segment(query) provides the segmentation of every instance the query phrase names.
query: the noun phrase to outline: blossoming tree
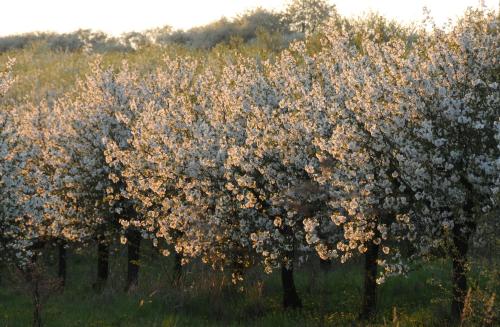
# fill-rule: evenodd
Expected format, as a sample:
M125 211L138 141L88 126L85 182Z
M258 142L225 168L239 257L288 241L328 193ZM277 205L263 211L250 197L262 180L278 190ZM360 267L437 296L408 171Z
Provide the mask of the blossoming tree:
M444 248L452 259L453 269L452 283L453 287L452 316L458 320L461 316L467 291L466 277L468 249L473 238L482 238L481 233L475 233L495 226L488 213L498 209L499 178L500 174L499 129L500 106L499 77L499 27L498 16L491 12L469 11L449 32L436 29L426 37L422 37L418 49L426 49L420 58L414 57L412 62L418 62L412 72L407 72L406 84L411 86L413 93L401 94L401 105L406 104L409 115L416 118L410 121L408 135L416 146L411 149L406 148L401 151L401 164L404 175L414 193L412 211L421 236L416 246L421 257L429 257L435 248Z
M87 235L98 240L98 280L95 286L101 288L108 276L109 245L112 238L121 233L119 219L132 220L136 214L133 202L122 196L124 183L121 179L121 166L110 165L106 158L107 145L112 142L121 149L128 146L127 141L131 135L129 128L124 122L133 119L143 103L142 99L147 99L137 74L124 65L119 73L103 69L101 63L97 62L93 65L91 73L84 80L80 81L76 92L71 92L57 102L54 110L59 118L58 127L65 131L59 135L57 142L64 158L59 170L66 187L70 188L65 192L66 200L74 206L74 213L87 228L91 230ZM129 242L128 274L126 289L135 286L138 282L140 231L132 227L125 232Z

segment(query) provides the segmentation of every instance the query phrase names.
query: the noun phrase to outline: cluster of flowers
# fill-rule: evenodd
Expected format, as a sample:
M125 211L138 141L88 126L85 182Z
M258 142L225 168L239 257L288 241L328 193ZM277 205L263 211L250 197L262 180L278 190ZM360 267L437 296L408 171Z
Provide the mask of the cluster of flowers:
M470 12L448 30L420 31L413 40L364 37L334 25L324 30L320 52L310 54L306 42L296 42L274 60L262 62L241 57L222 68L208 68L205 62L189 58L165 58L165 67L142 77L124 64L119 72L103 69L99 61L75 91L50 104L42 102L23 111L1 112L0 253L7 247L24 258L39 238L61 238L67 241L82 241L116 232L118 222L123 232L132 228L158 246L168 244L163 253L178 252L185 262L196 257L215 267L232 269L235 281L241 279L245 269L259 261L268 272L278 267L290 268L295 257L303 261L314 251L323 259L346 261L355 255L381 250L377 263L383 267L380 277L405 271L400 244L411 244L414 257L427 257L439 246L456 253L463 237L467 243L476 231L493 225L487 213L498 209L500 179L499 17L492 13ZM11 83L10 75L0 75L0 92Z

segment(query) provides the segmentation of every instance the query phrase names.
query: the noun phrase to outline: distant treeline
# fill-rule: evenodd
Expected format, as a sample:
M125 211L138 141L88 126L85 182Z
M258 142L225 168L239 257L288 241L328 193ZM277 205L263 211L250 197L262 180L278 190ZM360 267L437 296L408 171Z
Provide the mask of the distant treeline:
M69 33L62 34L46 32L35 32L10 36L0 37L0 52L23 49L36 44L42 45L53 51L91 51L96 52L119 51L131 51L144 46L157 45L179 44L198 49L209 49L221 43L228 44L232 42L241 43L247 43L254 42L261 35L279 35L285 46L291 40L301 37L302 33L290 30L290 25L284 18L284 14L273 12L259 8L232 19L222 18L205 26L195 27L188 30L174 30L170 26L139 32L133 32L125 33L118 37L114 37L102 32L84 29Z

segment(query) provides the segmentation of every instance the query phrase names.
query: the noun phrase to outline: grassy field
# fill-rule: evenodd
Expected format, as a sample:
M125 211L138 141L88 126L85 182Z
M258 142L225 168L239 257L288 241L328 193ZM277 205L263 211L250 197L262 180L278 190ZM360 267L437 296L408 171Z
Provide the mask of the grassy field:
M91 287L95 274L95 263L93 256L86 251L78 253L71 250L68 266L68 280L64 292L46 290L43 305L43 321L46 326L279 326L450 326L448 313L450 300L450 267L446 260L416 268L406 277L397 277L390 279L380 287L378 315L370 322L364 324L356 321L357 311L360 305L362 286L361 263L333 266L329 272L322 272L316 263L299 269L296 274L297 287L305 307L297 312L281 310L281 286L278 272L268 276L257 270L250 272L245 282L237 287L231 286L227 277L195 263L185 266L185 276L182 287L173 287L170 279L172 268L171 259L158 256L146 248L142 257L140 287L130 294L123 291L126 258L124 250L117 250L112 257L111 274L109 283L102 293L96 293ZM28 290L21 288L23 284L15 272L3 270L0 286L0 327L31 326L32 306ZM475 325L481 323L485 304L494 292L499 290L499 267L485 264L474 265L469 278L473 291L470 316L465 325ZM54 274L56 264L53 258L47 257L44 261L49 276ZM498 303L492 309L498 311Z
M220 67L240 55L265 59L274 57L277 53L269 50L267 46L260 44L235 46L227 45L217 46L210 50L199 50L177 45L171 45L167 47L154 46L142 48L138 51L128 52L87 53L81 52L56 52L47 50L46 45L34 43L30 48L0 52L0 69L4 68L9 59L14 58L13 75L17 78L14 84L6 96L16 105L29 101L35 103L47 99L54 99L61 95L74 89L77 81L85 77L90 71L90 65L99 59L102 63L103 67L117 69L121 68L124 61L132 68L143 74L164 68L164 57L190 57L203 61L205 66Z

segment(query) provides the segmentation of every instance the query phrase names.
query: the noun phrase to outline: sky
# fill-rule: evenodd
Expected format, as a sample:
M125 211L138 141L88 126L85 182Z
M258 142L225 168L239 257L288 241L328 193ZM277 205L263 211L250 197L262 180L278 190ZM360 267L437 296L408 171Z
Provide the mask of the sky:
M223 16L230 18L251 9L259 7L274 10L284 10L289 0L0 0L0 36L37 31L47 31L63 33L70 32L82 28L102 31L112 35L118 35L124 32L135 31L142 31L147 29L169 25L177 29L184 29L209 23ZM340 14L350 16L357 16L369 11L377 11L385 16L405 22L421 20L424 5L430 9L437 23L443 23L449 18L454 18L459 15L469 6L477 6L481 1L489 8L498 10L500 0L331 0L330 3L335 4Z

